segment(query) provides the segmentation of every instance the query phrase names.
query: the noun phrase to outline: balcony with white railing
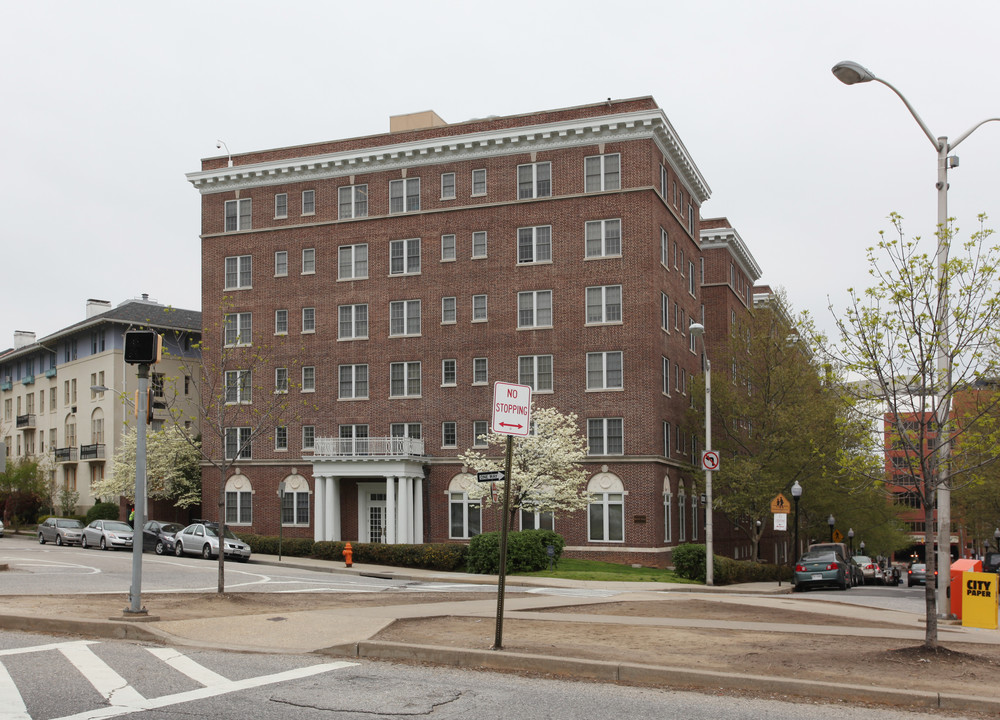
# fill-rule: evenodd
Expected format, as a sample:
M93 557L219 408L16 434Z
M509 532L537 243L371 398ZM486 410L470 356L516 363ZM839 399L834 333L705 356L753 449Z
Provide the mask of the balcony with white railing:
M314 459L376 460L420 457L424 456L424 440L405 437L334 438L316 437L314 444Z

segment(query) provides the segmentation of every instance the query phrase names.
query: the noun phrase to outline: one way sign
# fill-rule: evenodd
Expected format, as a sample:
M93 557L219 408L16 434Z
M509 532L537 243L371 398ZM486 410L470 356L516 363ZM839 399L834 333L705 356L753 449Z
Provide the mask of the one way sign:
M524 437L529 434L531 399L531 387L526 385L519 385L501 382L496 382L494 386L494 396L491 428L494 432Z

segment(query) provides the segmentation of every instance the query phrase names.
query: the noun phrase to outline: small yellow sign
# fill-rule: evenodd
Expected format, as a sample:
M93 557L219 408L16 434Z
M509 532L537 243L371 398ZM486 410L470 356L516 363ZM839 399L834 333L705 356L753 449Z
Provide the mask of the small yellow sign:
M787 514L790 509L790 503L784 495L779 493L772 501L770 509L773 514Z
M833 541L839 543L843 542L844 538L843 534L841 531L834 529L832 535Z
M968 627L975 627L993 629L998 629L998 580L1000 576L994 573L962 572L962 625Z

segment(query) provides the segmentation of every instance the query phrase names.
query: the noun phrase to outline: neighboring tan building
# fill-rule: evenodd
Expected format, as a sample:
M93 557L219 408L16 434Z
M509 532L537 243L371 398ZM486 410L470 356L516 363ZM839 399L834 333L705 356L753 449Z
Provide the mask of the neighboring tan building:
M110 471L117 444L132 410L131 404L138 386L134 367L123 363L123 341L125 330L152 328L164 336L165 359L152 367L151 384L154 391L154 429L170 419L165 405L175 402L186 410L185 415L197 417L198 413L184 406L193 399L190 377L184 377L178 370L184 359L198 358L201 329L201 312L164 307L145 296L113 306L109 301L88 299L85 319L37 340L34 332L16 331L14 347L0 353L0 401L3 407L0 426L9 458L37 457L47 459L56 491L55 503L61 488L80 494L76 511L82 513L97 501L89 489Z
M257 440L237 462L227 482L227 516L236 531L278 534L277 484L287 483L281 518L285 537L394 543L459 541L497 527L494 516L466 494L472 478L457 457L487 430L495 380L531 385L536 406L576 413L589 443L589 509L559 517L522 513L518 528L552 527L566 538L568 555L666 566L673 546L703 538L699 438L684 431L689 378L700 371L700 357L687 327L705 317L699 210L711 191L668 119L651 97L448 124L432 113L393 117L390 133L205 159L187 178L201 194L203 309L225 307L226 343L268 347L266 376L283 388L291 371L311 410ZM735 234L721 252L738 264L740 283L712 274L713 288L727 286L725 304L746 307L760 270ZM233 426L228 450L204 433L207 453L233 452L242 429ZM203 473L203 498L219 497L217 469ZM218 367L223 349L206 350L206 367ZM290 350L280 350L275 336L295 338Z

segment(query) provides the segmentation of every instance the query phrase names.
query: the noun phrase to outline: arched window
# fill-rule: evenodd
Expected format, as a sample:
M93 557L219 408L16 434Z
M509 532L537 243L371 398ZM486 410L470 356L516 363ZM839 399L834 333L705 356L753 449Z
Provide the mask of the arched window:
M449 538L462 539L473 537L481 533L481 504L479 499L470 499L468 493L469 488L474 487L476 480L470 473L460 473L451 480L448 491L450 524L449 529Z
M588 540L592 542L624 542L624 499L625 493L623 483L617 475L607 472L602 472L595 475L588 483L588 491L590 498L588 509Z
M673 533L672 522L672 495L669 476L665 476L663 483L664 524L664 541L669 544L672 540Z
M225 501L225 515L227 524L248 525L253 522L252 505L253 490L250 480L238 471L230 477L226 484Z
M680 482L678 492L678 506L679 520L678 524L679 530L678 542L686 542L686 510L685 505L686 497L685 488L683 482Z
M282 525L308 526L310 522L310 492L307 480L299 474L290 474L284 480L284 493L281 499L281 521Z
M70 448L75 447L77 443L76 426L76 419L74 414L70 413L65 417L64 429L65 447Z
M104 426L103 409L99 407L95 408L91 416L91 444L105 444L104 433Z

